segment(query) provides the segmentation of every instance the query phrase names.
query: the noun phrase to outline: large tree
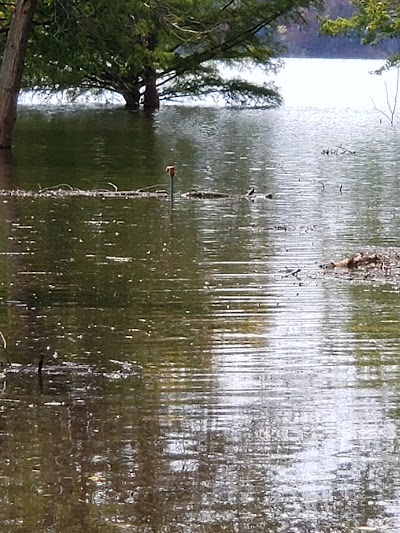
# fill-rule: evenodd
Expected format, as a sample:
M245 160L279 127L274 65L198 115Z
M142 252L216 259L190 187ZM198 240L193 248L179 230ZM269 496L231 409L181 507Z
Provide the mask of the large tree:
M14 4L5 4L5 8L13 8L12 12L2 13L2 19L6 21L7 38L4 49L0 71L0 149L6 148L10 148L13 130L16 118L18 94L20 90L26 50L32 19L35 11L37 0L19 0Z
M238 78L225 79L217 68L223 63L233 66L241 66L247 60L268 70L275 67L274 58L280 55L282 49L279 39L279 27L290 22L302 22L305 9L320 6L321 0L40 0L24 79L26 87L32 88L79 91L108 89L122 95L128 107L137 109L141 104L150 109L157 108L160 100L194 95L199 96L217 92L237 104L249 100L269 105L279 104L280 98L275 88L269 85L258 86Z
M392 40L393 48L393 52L388 58L386 68L400 64L400 55L399 44L397 40L400 36L400 5L399 0L352 0L352 4L354 8L353 14L349 18L340 17L333 20L327 19L321 19L321 32L327 35L337 35L341 34L358 36L363 44L370 45L375 45L386 39Z

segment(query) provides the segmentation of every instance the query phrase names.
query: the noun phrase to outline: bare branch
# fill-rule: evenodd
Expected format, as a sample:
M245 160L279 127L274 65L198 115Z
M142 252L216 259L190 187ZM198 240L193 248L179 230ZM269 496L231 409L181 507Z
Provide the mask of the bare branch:
M230 7L230 5L231 5L236 1L234 0L230 0L226 5L221 8L221 12Z

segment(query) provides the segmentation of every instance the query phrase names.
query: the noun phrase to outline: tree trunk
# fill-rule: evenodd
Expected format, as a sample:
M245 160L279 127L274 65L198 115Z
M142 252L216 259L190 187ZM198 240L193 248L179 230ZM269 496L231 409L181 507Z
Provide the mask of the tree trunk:
M17 104L21 83L27 45L32 19L36 8L37 0L18 0L15 7L10 26L4 51L0 72L0 148L11 148L13 130L17 114Z
M145 84L144 101L143 105L145 110L149 111L153 111L159 108L160 102L156 83L157 79L155 71L151 68L146 68L144 78Z
M136 110L139 108L140 102L140 93L139 89L135 90L122 90L120 93L123 97L125 99L126 107L129 109Z

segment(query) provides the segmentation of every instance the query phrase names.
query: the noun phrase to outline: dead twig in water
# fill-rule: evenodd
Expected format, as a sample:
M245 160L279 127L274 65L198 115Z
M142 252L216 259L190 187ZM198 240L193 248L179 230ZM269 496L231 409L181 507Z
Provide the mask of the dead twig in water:
M383 264L383 260L382 256L376 253L370 254L366 254L361 252L354 255L347 257L342 260L334 262L329 263L324 265L319 265L323 268L330 270L340 268L352 270L361 268L372 265L375 266L380 266Z
M300 273L302 269L300 268L295 269L287 271L289 270L286 267L287 273L286 272L285 277L293 276L297 278L297 275Z
M345 147L340 144L338 148L339 151L339 149L341 150L341 154L349 154L354 155L355 153L356 152Z
M69 190L73 191L76 190L80 190L70 186L72 185L62 183L58 185L49 187L43 189L39 189L38 193L40 194L42 193L51 191L56 190L62 190L63 188Z
M331 148L323 149L321 152L322 155L342 155L347 154L354 155L356 152L345 147L341 144L339 146L335 148Z
M39 375L41 375L44 362L44 357L45 356L41 355L38 365L37 371Z
M374 109L380 113L387 118L392 126L394 125L394 118L398 116L397 112L396 114L398 100L400 87L400 66L397 66L397 74L396 79L395 92L393 98L393 102L390 101L389 94L388 86L386 81L384 81L386 97L386 101L389 113L377 108L374 101L371 97ZM379 71L376 73L381 74Z
M95 192L111 192L110 189L106 188L92 188L94 189L89 189ZM114 183L110 182L105 182L105 185L109 185L112 188L113 192L118 192L118 188ZM71 189L77 191L83 190L81 189ZM90 183L89 180L85 180L89 182L87 183Z
M3 344L3 349L6 350L7 348L7 343L4 335L1 330L0 333L0 338Z
M164 187L164 184L156 184L154 185L153 185L145 187L140 188L139 191L144 192L144 191L154 189L158 187Z

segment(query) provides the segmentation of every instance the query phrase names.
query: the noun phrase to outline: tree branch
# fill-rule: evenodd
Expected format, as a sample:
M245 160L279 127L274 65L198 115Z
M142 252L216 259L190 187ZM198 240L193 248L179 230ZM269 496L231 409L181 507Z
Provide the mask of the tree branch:
M190 55L184 58L180 57L180 66L175 66L164 71L159 77L174 73L167 79L170 81L187 71L187 63L191 63L198 66L204 62L221 57L221 52L226 53L242 43L246 37L253 35L270 24L275 20L285 15L290 12L292 8L292 4L290 4L283 8L279 11L272 14L267 18L260 22L236 35L231 39L223 43L211 47L207 50ZM164 85L164 81L159 84Z

